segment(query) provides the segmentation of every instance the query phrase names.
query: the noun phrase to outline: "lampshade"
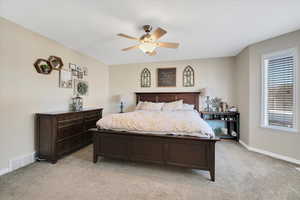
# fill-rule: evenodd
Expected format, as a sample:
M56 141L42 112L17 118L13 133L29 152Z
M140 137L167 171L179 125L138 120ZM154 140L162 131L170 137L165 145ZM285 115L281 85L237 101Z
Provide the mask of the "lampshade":
M203 88L201 89L200 90L200 96L207 96L207 88Z
M124 102L125 100L125 96L122 94L118 95L117 98L118 102Z

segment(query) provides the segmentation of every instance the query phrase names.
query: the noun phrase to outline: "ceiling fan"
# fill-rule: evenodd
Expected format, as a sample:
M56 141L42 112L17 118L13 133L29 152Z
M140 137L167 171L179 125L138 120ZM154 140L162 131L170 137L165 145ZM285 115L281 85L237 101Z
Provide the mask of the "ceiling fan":
M157 54L157 51L156 53L155 48L159 47L170 48L178 48L179 44L180 43L162 42L161 42L156 41L168 32L160 27L151 33L152 27L151 25L144 25L143 28L146 33L139 38L134 37L121 33L118 34L118 36L127 38L128 39L135 40L139 41L139 44L137 45L122 49L122 51L126 51L138 48L142 50L145 53L150 56L153 56Z

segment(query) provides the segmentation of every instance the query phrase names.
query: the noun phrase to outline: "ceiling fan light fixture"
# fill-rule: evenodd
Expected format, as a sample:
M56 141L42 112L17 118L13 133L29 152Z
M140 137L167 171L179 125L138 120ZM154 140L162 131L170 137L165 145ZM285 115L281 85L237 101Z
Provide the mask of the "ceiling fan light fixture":
M154 56L158 53L155 51L156 47L171 48L175 49L179 47L179 43L166 42L162 42L158 41L159 39L167 33L167 31L159 27L151 33L152 28L150 25L146 25L142 27L144 29L146 33L144 34L139 38L134 37L121 33L118 34L118 36L129 39L133 40L137 40L140 44L122 49L122 51L127 51L133 49L138 48L146 54L150 56Z
M141 43L139 46L140 49L145 53L150 53L154 51L156 47L154 44L150 43Z

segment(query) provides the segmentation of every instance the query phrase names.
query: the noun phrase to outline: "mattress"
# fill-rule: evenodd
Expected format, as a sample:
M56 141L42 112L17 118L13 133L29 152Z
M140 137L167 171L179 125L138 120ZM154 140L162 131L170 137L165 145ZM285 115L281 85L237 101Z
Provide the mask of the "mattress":
M138 111L123 113L114 114L110 114L105 116L97 122L97 127L101 129L108 129L118 131L125 131L139 133L155 134L166 135L176 135L189 136L204 137L208 138L214 136L214 133L211 127L202 119L197 111L150 111L138 110Z

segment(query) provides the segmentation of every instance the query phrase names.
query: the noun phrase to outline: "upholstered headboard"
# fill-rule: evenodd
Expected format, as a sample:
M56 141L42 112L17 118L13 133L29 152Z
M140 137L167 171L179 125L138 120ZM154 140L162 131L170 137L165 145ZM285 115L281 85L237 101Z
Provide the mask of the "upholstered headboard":
M191 104L195 106L195 109L199 111L199 98L200 92L164 92L160 93L136 93L136 103L138 103L140 101L159 102L169 102L179 100L183 100L184 103Z

